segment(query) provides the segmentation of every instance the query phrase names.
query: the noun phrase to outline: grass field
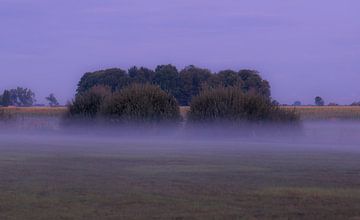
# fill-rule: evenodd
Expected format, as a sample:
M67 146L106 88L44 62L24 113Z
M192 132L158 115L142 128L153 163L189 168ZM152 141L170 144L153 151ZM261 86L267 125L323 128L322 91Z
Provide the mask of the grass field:
M291 106L283 106L280 108L291 110L295 109L295 111L299 113L302 120L334 120L338 119L347 120L360 120L360 106L325 106L321 107L317 106L299 106L295 107ZM52 116L57 117L65 114L67 110L66 107L52 107L54 108L46 107L39 107L19 108L15 107L1 108L0 106L0 111L3 110L6 114L10 114L21 117L28 116ZM187 113L191 109L188 107L180 107L180 112L182 117L186 118Z
M90 139L73 139L69 137L3 137L0 146L0 219L5 220L26 219L31 220L90 219L330 219L360 219L360 153L329 150L305 150L296 145L280 150L281 144L198 142L155 141L151 142Z

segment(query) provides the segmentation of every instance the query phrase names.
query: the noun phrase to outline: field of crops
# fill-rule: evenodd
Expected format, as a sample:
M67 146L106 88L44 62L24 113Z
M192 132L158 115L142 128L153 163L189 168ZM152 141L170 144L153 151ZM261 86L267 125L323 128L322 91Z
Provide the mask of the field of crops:
M338 119L351 120L359 120L360 118L360 107L358 106L300 106L296 107L290 106L282 107L282 108L291 109L289 110L295 109L300 115L301 119L306 120L334 120Z
M290 110L295 110L300 116L302 120L336 120L340 119L349 120L360 120L360 106L299 106L295 107L291 106L283 106L280 108L284 108ZM5 108L0 108L0 113L15 116L45 116L58 117L64 115L66 112L66 107L28 107L24 108L16 107L9 107ZM190 108L186 106L180 108L181 115L185 118Z

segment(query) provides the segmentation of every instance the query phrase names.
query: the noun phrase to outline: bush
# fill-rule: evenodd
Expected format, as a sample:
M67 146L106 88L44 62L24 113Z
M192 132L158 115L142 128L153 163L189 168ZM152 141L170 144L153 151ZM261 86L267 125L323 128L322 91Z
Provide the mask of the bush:
M103 86L94 86L89 90L80 94L79 94L74 98L76 99L69 104L68 105L68 115L70 118L89 119L94 119L97 115L103 103L106 98L111 96L111 90L109 87Z
M101 112L103 116L109 118L113 121L132 122L154 122L175 121L180 118L180 112L178 104L175 98L162 90L158 86L146 84L134 84L112 94L111 98L106 100L102 108Z
M216 89L210 89L202 91L199 96L194 97L190 105L189 119L192 121L222 121L237 122L241 121L256 122L266 122L264 121L278 122L297 121L299 117L295 113L294 111L287 110L283 110L279 107L275 105L267 98L261 95L249 94L244 94L240 87L221 87Z

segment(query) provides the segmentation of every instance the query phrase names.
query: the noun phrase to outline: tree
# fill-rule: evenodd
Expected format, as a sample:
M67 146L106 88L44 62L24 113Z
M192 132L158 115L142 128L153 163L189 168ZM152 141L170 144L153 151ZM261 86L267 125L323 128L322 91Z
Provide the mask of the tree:
M176 121L180 119L180 112L178 104L175 98L171 95L160 89L160 86L145 84L134 84L114 93L110 98L106 99L102 108L101 109L102 116L109 119L114 122L165 122Z
M172 95L178 100L181 95L180 86L180 79L178 71L176 67L170 64L166 65L160 65L156 67L155 71L154 84L159 85L161 89L171 94Z
M207 69L205 69L199 68L193 65L192 65L185 67L180 73L181 95L178 100L179 104L185 106L189 104L193 96L195 96L199 94L202 88L203 84L207 82L207 81L211 76L211 72Z
M82 93L87 91L96 85L101 85L110 87L112 91L115 91L120 89L129 84L130 79L129 78L128 74L124 70L116 68L111 68L113 69L109 69L92 72L88 72L83 75L78 84L77 93Z
M323 99L319 96L315 97L315 105L320 106L324 106L325 103Z
M34 92L27 88L17 87L16 89L12 89L9 91L10 101L10 105L14 105L24 107L32 106L36 101Z
M243 82L239 76L238 73L232 70L223 70L215 74L211 76L213 77L209 78L208 84L210 88L225 87L233 86L241 88L243 86Z
M111 91L110 87L99 85L100 86L95 86L91 87L88 91L78 94L75 96L75 100L68 104L68 117L70 118L85 119L95 119L105 99L111 96Z
M259 74L259 72L255 70L251 70L245 69L244 70L240 70L238 74L239 74L240 78L243 82L243 85L242 90L246 93L248 92L257 94L267 98L270 98L271 95L269 82L265 80L263 80Z
M3 93L2 98L2 105L6 107L10 105L11 105L10 91L9 90L5 90Z
M143 67L138 68L135 66L128 70L129 78L130 76L131 83L140 83L144 84L149 83L149 84L153 83L154 77L155 77L155 73L153 70Z
M59 104L56 98L52 92L47 98L46 96L46 100L50 103L48 104L52 107L59 106Z

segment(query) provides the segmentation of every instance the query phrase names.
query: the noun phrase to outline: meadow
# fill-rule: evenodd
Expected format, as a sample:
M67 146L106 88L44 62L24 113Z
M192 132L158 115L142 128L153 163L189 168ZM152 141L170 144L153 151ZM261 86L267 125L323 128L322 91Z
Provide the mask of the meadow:
M88 219L249 219L360 219L360 149L359 124L354 119L358 119L360 107L296 107L304 122L303 131L299 136L235 137L218 137L211 135L195 138L191 136L173 134L168 137L152 137L142 135L131 138L124 135L109 136L102 134L75 133L68 129L57 131L61 118L66 112L66 108L62 107L55 108L33 107L31 108L9 108L1 109L7 114L13 114L21 130L0 133L0 219L8 220L25 219ZM181 107L181 113L185 118L189 107ZM7 123L0 131L8 131ZM55 132L45 133L51 127Z
M295 110L300 116L302 120L360 120L360 106L281 106L281 108L291 110ZM5 108L0 106L0 112L14 116L21 117L35 116L60 117L66 113L67 109L66 107L10 107ZM183 106L180 108L180 112L183 118L185 118L191 107Z
M122 140L115 138L60 136L1 136L0 147L0 219L8 220L23 219L50 219L230 219L360 219L360 151L333 149L318 145L307 146L294 142L290 143L276 142L210 141L150 140L141 139L131 140Z

